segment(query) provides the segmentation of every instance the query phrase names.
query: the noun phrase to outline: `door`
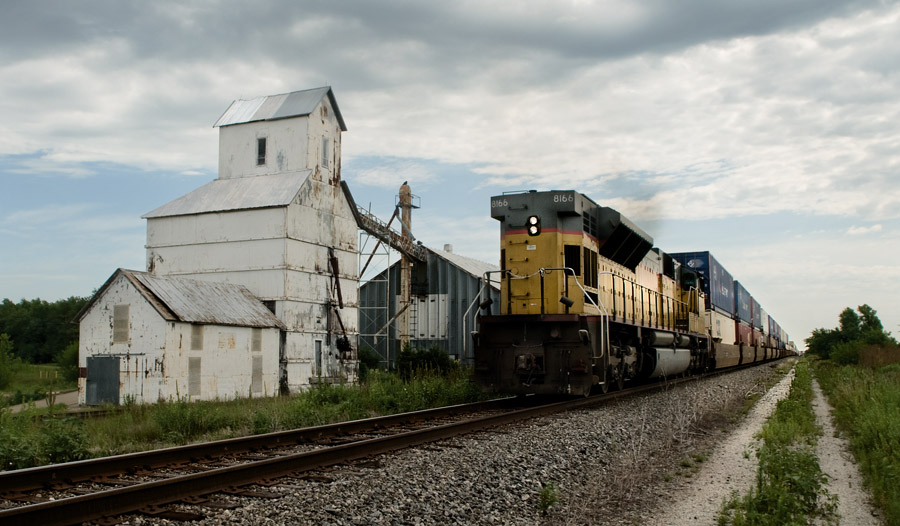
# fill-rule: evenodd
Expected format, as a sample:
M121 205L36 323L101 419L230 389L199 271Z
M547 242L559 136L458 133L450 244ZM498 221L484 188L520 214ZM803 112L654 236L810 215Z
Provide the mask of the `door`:
M85 405L100 405L108 403L118 405L120 380L119 369L119 358L108 356L87 357L86 396Z

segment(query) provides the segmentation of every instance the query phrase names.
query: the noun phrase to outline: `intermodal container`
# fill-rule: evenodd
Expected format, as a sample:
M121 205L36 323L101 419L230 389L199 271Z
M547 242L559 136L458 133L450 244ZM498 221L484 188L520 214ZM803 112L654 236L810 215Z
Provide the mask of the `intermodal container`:
M687 252L670 254L672 258L701 275L703 283L703 290L706 295L706 309L715 309L732 316L734 315L734 281L732 275L714 258L709 251L703 252Z
M735 344L744 344L748 346L752 345L752 327L747 323L739 320L735 320Z
M749 325L752 321L752 310L751 305L752 299L744 286L739 282L735 280L734 283L734 311L735 319L745 322Z
M755 299L751 297L751 308L752 326L756 329L762 329L761 306Z

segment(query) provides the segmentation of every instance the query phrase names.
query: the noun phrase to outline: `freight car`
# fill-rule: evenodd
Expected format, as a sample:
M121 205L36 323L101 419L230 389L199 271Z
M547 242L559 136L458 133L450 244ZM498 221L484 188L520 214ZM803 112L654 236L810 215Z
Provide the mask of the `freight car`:
M485 304L474 333L474 381L494 392L587 395L593 390L606 392L611 386L622 388L629 381L682 375L776 358L789 352L787 336L744 289L708 252L668 254L654 247L650 236L616 210L599 205L579 192L569 190L505 194L491 198L491 215L501 223L501 270L484 277L501 283L500 305Z

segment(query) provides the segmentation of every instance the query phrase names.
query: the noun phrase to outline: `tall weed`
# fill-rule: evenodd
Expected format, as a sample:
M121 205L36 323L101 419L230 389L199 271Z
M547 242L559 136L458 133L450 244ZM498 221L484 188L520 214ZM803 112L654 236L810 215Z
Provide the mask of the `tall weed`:
M816 364L817 377L833 408L833 415L838 428L849 437L851 448L863 474L864 481L871 490L875 501L884 510L887 524L900 524L900 415L900 368L897 364L884 366L876 370L863 367L846 366L840 367L823 361Z
M745 497L734 497L726 504L719 518L719 525L731 524L735 526L764 525L806 525L809 518L820 517L827 521L835 521L836 498L825 489L827 478L821 471L814 447L821 430L816 424L811 405L813 397L812 378L808 363L802 359L795 367L795 375L788 397L778 402L774 415L766 422L760 434L762 442L757 453L759 463L755 487Z

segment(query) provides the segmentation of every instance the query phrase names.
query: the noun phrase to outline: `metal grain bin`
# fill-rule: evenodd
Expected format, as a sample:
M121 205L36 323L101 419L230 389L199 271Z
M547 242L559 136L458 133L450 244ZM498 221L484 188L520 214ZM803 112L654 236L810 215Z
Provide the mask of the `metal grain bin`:
M670 254L675 260L699 273L703 279L703 289L706 296L706 309L716 309L730 316L734 315L734 281L731 274L707 251L703 252L687 252Z

